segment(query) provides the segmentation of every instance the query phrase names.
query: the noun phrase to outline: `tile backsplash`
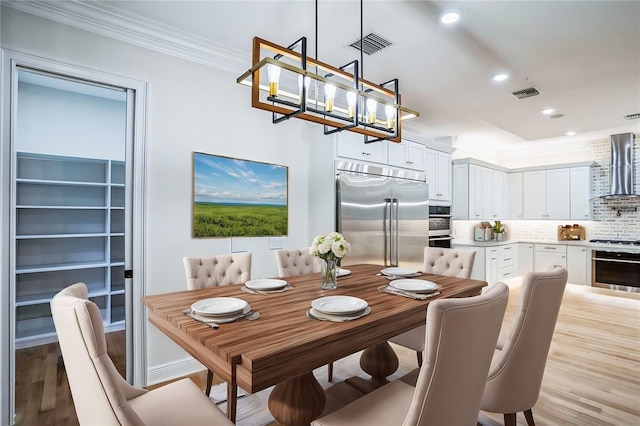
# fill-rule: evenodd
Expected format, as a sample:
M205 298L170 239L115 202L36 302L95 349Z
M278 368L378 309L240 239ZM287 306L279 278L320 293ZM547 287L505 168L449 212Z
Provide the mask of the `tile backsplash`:
M578 224L586 227L586 239L607 239L640 240L640 199L628 200L605 201L598 199L592 201L592 221L579 221L565 220L561 221L547 220L504 220L508 240L541 241L557 241L557 229L558 225ZM593 160L597 163L592 170L592 199L609 193L609 174L610 140L606 138L592 141ZM466 221L454 220L453 225L453 232L456 239L461 240L473 240L473 229L479 221ZM634 186L636 195L640 189L640 134L636 134L634 146Z

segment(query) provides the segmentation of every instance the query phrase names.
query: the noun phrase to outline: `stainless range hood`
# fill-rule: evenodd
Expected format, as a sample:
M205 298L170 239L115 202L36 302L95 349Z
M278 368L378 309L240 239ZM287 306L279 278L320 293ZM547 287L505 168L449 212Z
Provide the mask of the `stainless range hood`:
M634 158L634 133L624 133L610 136L611 149L610 166L610 193L599 198L605 199L628 198L640 198L640 195L636 195L633 188L634 178L633 162Z

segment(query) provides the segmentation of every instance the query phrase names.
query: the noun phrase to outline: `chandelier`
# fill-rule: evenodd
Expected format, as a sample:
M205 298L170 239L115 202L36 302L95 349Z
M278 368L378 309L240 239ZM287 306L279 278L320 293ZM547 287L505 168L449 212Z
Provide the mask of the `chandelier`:
M273 112L271 121L276 124L294 117L324 125L325 135L343 131L349 131L363 134L366 143L387 140L400 143L402 121L420 114L401 105L398 79L393 79L384 83L376 84L362 78L362 0L361 13L360 62L355 60L341 67L335 67L307 55L307 37L302 37L289 46L285 47L257 37L253 38L252 65L250 69L237 78L237 83L251 87L251 107ZM316 0L316 56L317 52L317 4Z

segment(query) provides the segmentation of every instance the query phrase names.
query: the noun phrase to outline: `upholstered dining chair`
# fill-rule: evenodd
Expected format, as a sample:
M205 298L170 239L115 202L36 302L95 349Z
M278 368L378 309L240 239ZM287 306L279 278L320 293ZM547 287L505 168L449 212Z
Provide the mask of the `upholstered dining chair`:
M274 252L279 276L285 277L315 273L321 271L321 266L320 259L309 252L309 247L306 248L277 250ZM332 383L333 373L333 363L327 364L328 372L328 381Z
M309 253L309 247L306 248L277 250L274 252L278 269L278 273L280 277L284 277L309 274L319 272L321 271L321 266L320 259Z
M241 253L227 254L205 257L184 257L183 260L188 290L193 290L225 285L243 283L251 279L251 261L252 257L250 252ZM206 387L205 391L207 395L210 395L213 382L214 374L211 370L207 370ZM228 383L228 395L234 399L237 394L237 387ZM229 408L236 405L228 403ZM232 419L235 419L235 413L233 413Z
M84 283L76 283L64 289L54 296L50 302L52 314L79 423L83 425L155 425L201 424L232 425L231 421L203 394L196 384L189 379L183 379L150 391L145 389L131 386L121 377L107 353L106 342L100 309L93 302L89 301L87 288Z
M471 275L475 256L475 251L432 247L425 247L424 252L424 268L423 272L431 274L441 275L468 279ZM399 345L416 351L418 365L422 366L422 354L425 348L424 338L425 332L425 326L421 326L401 334L392 338L389 341Z
M507 304L509 291L505 284L498 283L479 296L463 298L439 299L430 303L427 310L426 331L426 361L420 369L415 387L398 380L383 386L338 410L313 422L315 426L359 425L466 426L476 425L482 393Z
M553 266L548 271L527 273L523 278L518 310L511 325L509 334L498 342L492 361L480 406L481 410L498 413L503 413L505 426L516 426L516 413L523 412L528 425L534 426L532 409L538 398L550 346L561 304L567 280L567 270L560 266Z

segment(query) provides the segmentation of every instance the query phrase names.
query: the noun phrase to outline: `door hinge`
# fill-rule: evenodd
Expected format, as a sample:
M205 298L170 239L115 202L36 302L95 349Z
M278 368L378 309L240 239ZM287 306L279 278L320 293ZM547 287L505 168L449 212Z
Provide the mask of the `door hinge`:
M125 270L124 273L124 278L126 279L133 278L133 270Z

